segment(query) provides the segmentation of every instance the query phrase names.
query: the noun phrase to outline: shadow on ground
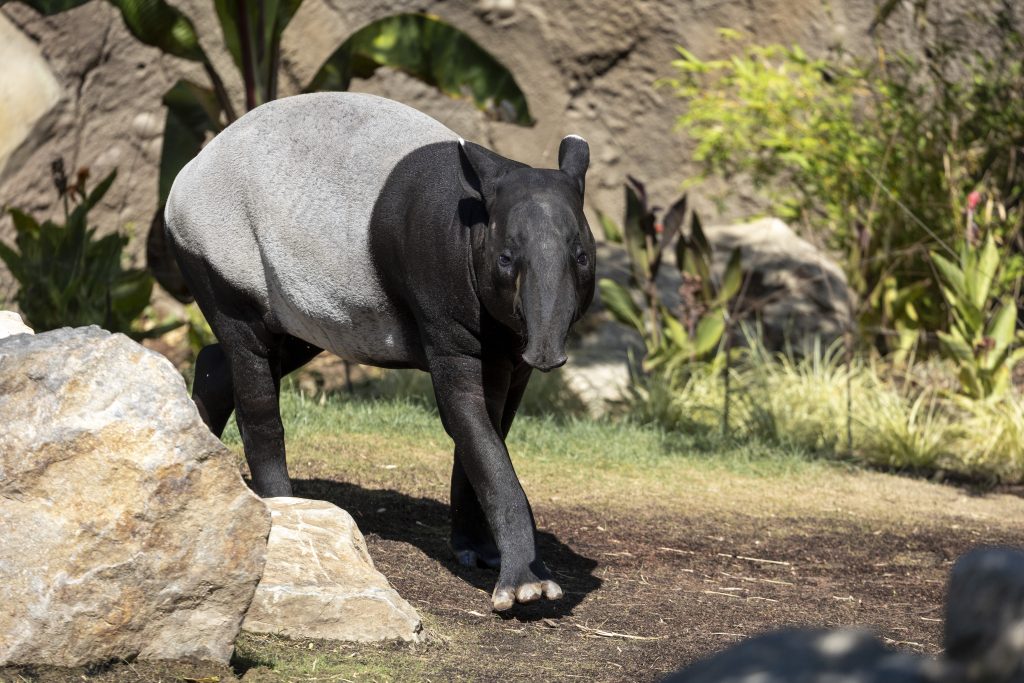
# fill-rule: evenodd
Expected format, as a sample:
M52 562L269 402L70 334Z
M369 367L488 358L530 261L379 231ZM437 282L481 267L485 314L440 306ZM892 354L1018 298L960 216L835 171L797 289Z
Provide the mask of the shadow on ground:
M348 511L353 517L364 534L413 545L454 575L476 588L490 593L497 578L497 570L464 567L456 562L448 546L449 528L449 507L436 499L411 496L391 489L368 489L354 484L325 479L292 480L295 496L328 501ZM564 598L555 602L544 600L528 605L519 605L502 614L502 618L526 622L570 616L586 596L600 587L602 580L593 574L597 561L579 554L548 532L541 531L538 535L540 554L564 591Z

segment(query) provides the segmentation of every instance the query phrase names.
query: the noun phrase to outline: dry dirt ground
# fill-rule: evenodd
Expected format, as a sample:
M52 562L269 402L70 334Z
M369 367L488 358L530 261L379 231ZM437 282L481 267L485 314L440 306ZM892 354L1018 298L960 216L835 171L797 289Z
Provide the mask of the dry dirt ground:
M891 646L933 656L941 650L944 587L952 561L965 550L981 544L1024 545L1024 500L1016 495L984 493L892 475L821 464L796 464L791 471L750 471L682 458L568 468L563 460L539 450L516 461L539 521L541 551L566 592L563 601L521 607L499 616L489 610L488 592L496 575L489 571L461 569L447 551L446 479L451 456L443 438L411 432L403 439L400 426L388 438L356 431L341 438L301 433L292 441L296 495L333 501L351 512L365 534L377 566L422 614L427 638L422 644L352 645L242 635L231 668L209 664L116 663L92 669L0 669L0 681L184 682L529 680L534 681L650 681L751 635L786 625L872 627Z

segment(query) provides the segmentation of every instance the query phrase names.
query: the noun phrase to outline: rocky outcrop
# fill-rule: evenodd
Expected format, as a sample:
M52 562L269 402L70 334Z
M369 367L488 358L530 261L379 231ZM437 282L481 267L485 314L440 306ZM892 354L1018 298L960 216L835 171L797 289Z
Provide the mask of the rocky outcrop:
M0 102L4 103L0 110L0 181L8 167L17 167L39 144L48 124L48 115L60 99L61 87L49 66L33 43L4 16L0 14L0 62L3 66L3 75L0 79Z
M240 625L262 571L270 522L266 506L243 485L234 456L203 425L180 376L166 359L121 335L90 327L8 337L0 341L0 606L0 666L32 663L77 666L120 658L229 660Z
M12 311L4 311L0 310L0 339L11 336L21 334L34 334L33 330L25 324L20 315Z
M839 338L849 329L853 318L853 297L841 268L823 252L797 235L781 219L765 218L754 222L706 227L705 234L714 251L714 269L720 278L735 247L742 251L742 266L748 277L738 299L740 321L760 322L764 345L771 351L782 351L788 346L800 351L816 338L827 345Z
M389 585L386 578L376 570L361 533L348 513L330 503L296 498L264 499L273 516L265 570L242 628L249 632L278 634L294 638L313 638L363 642L387 640L418 641L421 637L421 623L416 611Z

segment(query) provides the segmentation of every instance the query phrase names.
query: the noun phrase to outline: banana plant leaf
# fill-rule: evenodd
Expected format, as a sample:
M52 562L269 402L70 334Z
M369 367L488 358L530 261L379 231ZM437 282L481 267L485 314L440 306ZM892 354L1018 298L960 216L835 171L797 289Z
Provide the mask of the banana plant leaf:
M399 69L453 97L471 96L477 107L497 119L523 125L531 125L535 122L530 115L526 98L509 70L466 34L432 15L424 14L400 14L373 22L350 36L322 65L305 91L347 90L352 78L368 78L381 66Z
M654 225L654 216L648 209L646 192L643 184L631 177L627 177L625 188L626 196L626 214L623 226L624 241L632 268L635 281L642 285L653 279L654 275L651 270L651 256L648 251L647 242L649 237L653 240L655 234Z
M621 323L631 326L643 335L645 327L642 318L642 313L627 290L616 282L607 278L602 278L598 283L602 301L611 314Z
M130 32L141 42L158 48L164 52L190 61L208 62L207 58L199 43L198 36L192 23L183 13L163 0L107 0L119 9Z
M21 0L22 2L41 14L45 16L49 16L73 9L91 0ZM0 0L0 6L7 4L8 0Z
M281 35L301 4L303 0L266 0L262 2L245 2L241 0L214 0L215 7L221 27L226 47L243 77L246 87L247 105L249 109L276 98L277 73L279 66Z

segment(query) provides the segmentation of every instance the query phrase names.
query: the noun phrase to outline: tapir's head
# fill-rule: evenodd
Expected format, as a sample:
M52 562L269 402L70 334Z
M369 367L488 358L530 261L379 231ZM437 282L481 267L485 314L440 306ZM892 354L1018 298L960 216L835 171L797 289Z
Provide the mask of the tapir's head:
M571 325L581 317L593 299L595 284L595 242L583 212L585 176L589 163L589 146L581 137L571 135L560 142L558 170L535 169L504 158L470 142L461 147L487 211L488 220L483 235L474 240L474 267L479 295L490 316L524 335L523 361L545 372L566 362L566 341Z

